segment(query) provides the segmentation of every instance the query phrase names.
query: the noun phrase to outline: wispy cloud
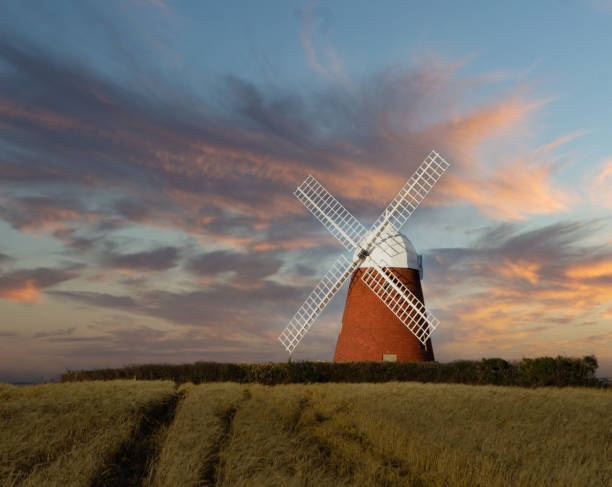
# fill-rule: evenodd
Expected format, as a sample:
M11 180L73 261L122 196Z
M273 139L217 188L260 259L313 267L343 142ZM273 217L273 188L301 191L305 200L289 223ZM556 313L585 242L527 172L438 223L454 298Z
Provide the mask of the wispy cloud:
M263 281L252 286L236 286L232 284L217 283L213 288L172 292L158 289L134 295L122 295L88 291L59 291L51 290L46 293L56 298L74 301L93 306L160 318L175 324L198 326L206 329L231 330L251 329L266 334L270 331L270 320L284 317L297 305L305 289L293 286L281 285L273 282Z
M52 338L56 339L59 337L66 337L72 335L75 331L77 327L69 327L71 328L66 328L53 330L49 331L42 331L36 332L33 336L33 338Z
M230 274L229 278L241 281L243 286L256 287L259 281L276 273L282 267L283 262L276 253L266 253L250 254L233 252L224 250L203 254L190 260L187 266L188 271L204 277L213 277L222 274Z
M490 217L518 219L531 214L549 214L565 210L567 193L556 185L553 149L481 155L481 147L508 136L527 132L530 116L543 103L512 92L483 105L459 111L457 96L483 80L460 77L457 64L440 62L391 70L362 81L349 91L331 81L327 91L301 93L263 89L246 80L227 76L222 107L184 105L184 99L167 87L165 100L149 99L83 66L58 57L37 46L4 37L0 41L0 57L13 68L3 87L3 101L5 154L0 159L3 180L20 189L4 197L2 217L17 228L37 232L48 231L83 250L90 242L86 234L71 242L75 226L83 222L114 219L180 229L196 235L222 239L246 234L260 248L268 248L266 227L278 220L290 226L299 207L286 195L310 171L358 211L376 212L401 185L434 145L457 165L442 184L439 195L427 204L471 203ZM41 93L34 101L28 94L34 91ZM358 174L349 184L345 174Z
M599 172L595 175L594 179L589 179L587 185L588 194L590 195L590 201L595 205L607 208L612 208L612 158L603 162L599 167Z
M41 299L40 291L51 287L62 282L76 278L79 275L75 272L74 267L66 269L58 269L42 267L33 269L20 269L0 274L0 298L11 301L35 303Z
M102 258L102 263L104 267L109 267L126 271L164 271L176 266L178 262L179 254L179 249L171 246L165 246L149 251L135 252L122 254L109 251Z

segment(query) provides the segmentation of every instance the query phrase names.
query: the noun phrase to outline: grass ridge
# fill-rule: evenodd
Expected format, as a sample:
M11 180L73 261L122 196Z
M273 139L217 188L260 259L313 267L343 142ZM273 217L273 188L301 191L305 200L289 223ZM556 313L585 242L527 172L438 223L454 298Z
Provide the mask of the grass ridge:
M200 476L200 485L207 487L210 486L217 486L224 475L225 467L224 452L229 442L231 435L235 416L239 408L252 397L250 393L246 388L243 393L242 400L238 403L233 403L226 409L217 415L222 425L222 431L221 433L211 448L210 455L202 468Z

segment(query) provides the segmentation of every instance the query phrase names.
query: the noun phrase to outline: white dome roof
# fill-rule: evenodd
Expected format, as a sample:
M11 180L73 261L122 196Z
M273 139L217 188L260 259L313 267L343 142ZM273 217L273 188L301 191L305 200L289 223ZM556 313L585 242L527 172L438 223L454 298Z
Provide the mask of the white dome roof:
M396 233L392 234L385 232L381 235L382 246L375 246L371 252L372 259L379 262L389 262L389 267L400 268L407 268L416 269L422 272L420 264L420 259L412 243L407 237L400 233ZM362 263L361 267L366 267L367 259ZM356 255L358 254L361 249L357 249ZM364 240L367 240L368 236L367 234Z

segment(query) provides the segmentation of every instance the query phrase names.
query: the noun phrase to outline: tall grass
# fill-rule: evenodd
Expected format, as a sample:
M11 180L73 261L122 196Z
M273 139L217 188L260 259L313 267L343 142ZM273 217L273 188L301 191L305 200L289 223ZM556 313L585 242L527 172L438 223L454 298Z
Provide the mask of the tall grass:
M190 386L191 406L180 409L175 420L181 423L170 456L172 465L186 465L183 469L175 468L172 479L157 485L277 486L544 486L609 486L612 482L612 395L611 391L567 388L528 389L503 387L401 383L381 384L331 384L268 386L256 385L240 386L235 384ZM197 455L193 455L193 441L189 440L180 448L179 431L192 438L200 438ZM232 421L223 428L220 419L228 407L236 409ZM209 468L211 458L217 462L214 478L203 474L203 467ZM210 409L216 396L220 404L212 415ZM220 387L230 387L230 391L220 392Z
M314 437L334 455L333 464L343 466L341 470L349 473L354 485L400 485L407 479L408 485L497 486L606 486L612 484L612 394L605 391L577 389L530 389L420 384L387 384L381 387L369 383L338 388L327 384L312 389L315 416L322 418L321 425L312 429Z
M329 460L329 452L322 449L313 436L312 425L304 419L303 415L311 391L303 386L278 386L273 388L256 385L248 387L252 398L236 412L228 444L222 453L218 486L246 487L251 486L315 486L320 487L349 485L349 478L338 474L335 467Z
M129 439L140 424L143 416L152 405L168 400L175 392L174 382L153 382L115 381L103 383L87 382L16 387L7 385L0 385L0 485L7 487L16 485L31 486L90 486L96 477L113 462L113 456Z
M180 401L167 427L138 432L151 406L177 396L172 382L113 381L57 384L20 388L0 385L0 485L49 485L86 486L111 485L248 487L253 486L400 486L504 486L607 487L612 485L612 390L571 388L534 388L411 383L359 384L295 384L272 386L233 383L185 384L179 390ZM126 444L132 453L147 448L148 467L126 480L110 474L121 460Z
M205 486L214 486L218 475L219 455L229 431L232 418L239 404L245 400L246 389L236 384L215 384L208 387L196 387L192 384L184 384L179 391L184 399L177 408L175 418L164 439L160 454L145 483L148 487Z

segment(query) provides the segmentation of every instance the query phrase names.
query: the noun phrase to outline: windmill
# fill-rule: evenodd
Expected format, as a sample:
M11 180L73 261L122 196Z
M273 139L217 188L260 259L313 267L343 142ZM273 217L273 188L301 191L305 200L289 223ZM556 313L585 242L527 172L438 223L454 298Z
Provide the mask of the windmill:
M425 308L420 283L422 268L421 261L410 241L399 232L408 219L450 165L436 151L432 151L417 169L369 230L355 218L310 174L294 193L302 203L347 250L354 252L352 258L341 255L299 308L279 337L281 343L289 353L293 351L329 302L347 279L351 278L341 329L336 348L334 361L379 360L407 360L412 361L433 360L430 336L440 322Z

